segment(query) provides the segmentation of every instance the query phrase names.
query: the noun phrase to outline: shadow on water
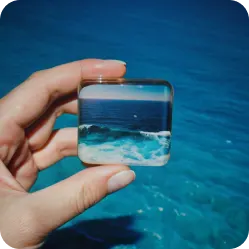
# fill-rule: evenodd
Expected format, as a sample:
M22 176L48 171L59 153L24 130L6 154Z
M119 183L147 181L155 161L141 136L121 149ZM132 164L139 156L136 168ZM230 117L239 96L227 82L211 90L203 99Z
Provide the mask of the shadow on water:
M82 221L70 227L54 231L55 232L51 233L42 249L58 249L56 248L65 249L109 249L114 246L123 245L132 245L134 244L143 237L142 233L134 230L130 227L134 224L134 216L124 216L122 217L112 218L108 219L90 220Z

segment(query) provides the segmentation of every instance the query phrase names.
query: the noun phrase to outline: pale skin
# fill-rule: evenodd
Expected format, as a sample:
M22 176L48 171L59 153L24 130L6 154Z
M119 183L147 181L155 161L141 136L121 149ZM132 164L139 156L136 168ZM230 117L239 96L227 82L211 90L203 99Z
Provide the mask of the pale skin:
M121 165L101 166L88 168L65 180L47 188L31 194L28 192L35 182L39 172L47 168L67 156L77 156L77 128L65 128L58 130L53 130L56 118L64 113L77 114L77 88L82 78L101 77L111 78L124 77L126 70L125 64L117 61L111 60L89 59L78 61L35 73L24 82L0 100L0 232L5 242L13 248L39 248L49 233L98 202L106 196L130 184L135 178L135 174L127 166Z

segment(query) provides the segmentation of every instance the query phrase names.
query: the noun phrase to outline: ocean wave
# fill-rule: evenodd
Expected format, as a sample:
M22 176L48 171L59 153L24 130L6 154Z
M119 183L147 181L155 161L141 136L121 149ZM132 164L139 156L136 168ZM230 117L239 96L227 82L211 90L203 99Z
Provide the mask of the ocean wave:
M140 134L143 136L150 138L165 137L170 137L172 132L168 131L151 132L145 131L135 131L126 129L115 128L111 128L107 126L102 126L90 124L86 124L79 126L79 128L80 131L85 131L90 132L88 133L94 132L98 133L99 131L101 133L110 131L113 132L118 132L125 135L128 134L130 135L131 133L134 134Z
M92 125L83 125L79 127L80 132L78 152L81 160L87 163L98 163L107 164L122 163L131 165L152 166L162 166L166 164L169 158L169 153L171 137L169 131L152 132L138 131L132 131L104 126Z

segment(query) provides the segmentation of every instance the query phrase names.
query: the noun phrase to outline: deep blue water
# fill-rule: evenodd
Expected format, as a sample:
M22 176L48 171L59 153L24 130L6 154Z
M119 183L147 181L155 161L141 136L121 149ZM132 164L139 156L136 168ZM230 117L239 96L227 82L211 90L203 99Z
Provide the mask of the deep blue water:
M168 161L170 147L171 133L171 122L169 113L171 104L169 102L161 101L121 100L85 99L79 99L80 108L79 119L79 143L78 148L79 158L84 162L95 164L122 164L134 166L164 166Z
M167 167L155 168L145 168L133 167L137 175L136 183L109 197L96 206L67 224L52 235L46 247L63 249L90 248L132 249L136 248L151 249L171 248L176 249L229 249L240 245L246 238L249 228L249 111L249 41L248 16L242 6L229 0L163 1L98 1L20 0L9 5L3 12L0 23L0 92L2 96L29 76L32 72L74 60L91 57L121 59L127 62L127 78L164 78L173 84L175 91L173 122L174 135L171 158ZM82 169L78 158L67 158L41 174L33 190L40 189L66 178ZM56 127L77 126L77 117L68 115L60 118Z
M97 125L123 129L128 130L151 132L158 132L162 131L169 130L168 120L168 116L169 102L153 101L149 101L115 100L93 100L86 99L84 100L80 100L80 111L81 109L80 118L80 124Z

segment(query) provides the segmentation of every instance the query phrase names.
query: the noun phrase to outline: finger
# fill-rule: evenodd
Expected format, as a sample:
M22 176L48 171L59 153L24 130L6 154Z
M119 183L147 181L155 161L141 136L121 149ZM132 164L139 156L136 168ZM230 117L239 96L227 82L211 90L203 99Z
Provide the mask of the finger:
M38 171L38 169L32 157L33 156L30 156L23 166L22 165L16 169L15 169L13 173L11 172L15 177L15 180L27 191L32 187L37 179L39 169Z
M0 161L0 188L1 190L5 189L10 190L14 190L24 192L24 190L22 186L17 182L13 176L9 171L6 166L5 166L1 160Z
M52 132L55 123L57 118L63 114L76 114L77 112L77 100L74 98L65 103L57 103L52 107L51 107L49 111L39 119L30 127L26 130L26 136L28 137L30 149L33 151L37 150L41 148L45 145L49 138Z
M82 213L82 212L98 202L107 195L119 190L119 189L123 188L132 182L135 178L135 173L125 166L119 165L114 166L99 166L101 167L87 169L68 179L53 186L34 194L31 199L32 204L39 213L37 222L42 222L41 233L47 233L63 224L74 217Z
M46 168L67 156L76 156L77 154L77 128L64 128L53 132L51 136L45 146L44 146L39 150L33 153L33 156L35 163L40 171Z
M59 97L69 94L76 91L78 85L83 78L96 77L100 75L104 77L114 77L114 78L123 76L126 70L124 63L111 60L103 60L91 59L70 63L47 70L45 70L35 74L26 81L3 98L1 99L0 112L0 117L14 122L18 125L23 128L27 127L41 116L52 102Z

